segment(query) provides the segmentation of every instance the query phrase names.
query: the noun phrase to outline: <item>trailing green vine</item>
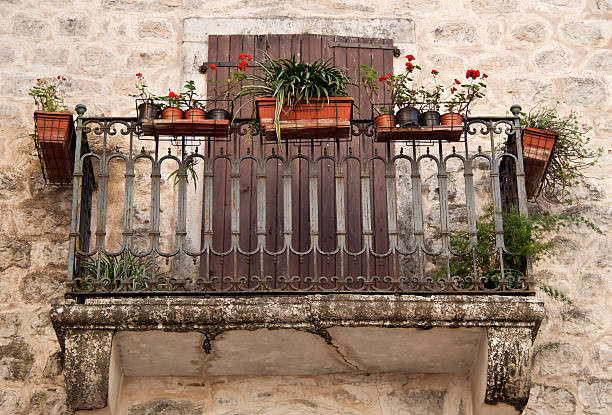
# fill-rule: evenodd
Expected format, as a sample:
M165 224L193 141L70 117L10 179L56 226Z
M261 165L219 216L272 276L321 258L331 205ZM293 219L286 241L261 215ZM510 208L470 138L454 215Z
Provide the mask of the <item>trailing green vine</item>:
M521 125L551 131L559 135L551 158L549 167L543 180L543 185L541 195L547 200L554 203L567 204L573 203L571 192L572 188L579 185L584 176L585 169L596 164L603 152L602 148L593 149L589 148L590 139L587 135L593 127L585 127L573 111L567 116L560 116L556 106L551 108L545 107L539 107L527 113L521 113Z

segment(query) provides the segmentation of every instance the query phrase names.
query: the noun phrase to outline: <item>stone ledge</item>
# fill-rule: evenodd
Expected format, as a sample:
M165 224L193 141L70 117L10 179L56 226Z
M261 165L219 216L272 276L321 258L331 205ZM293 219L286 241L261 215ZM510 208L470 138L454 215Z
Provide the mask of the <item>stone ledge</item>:
M363 326L428 328L433 327L531 327L536 334L544 314L543 303L534 297L510 296L441 296L332 294L327 295L234 297L184 298L140 298L90 299L83 305L69 302L54 306L51 312L52 321L60 338L65 328L132 330L169 329L179 331L189 331L201 328L212 328L220 332L233 329L288 328L316 329L337 326Z
M506 403L520 409L526 404L529 394L532 341L544 315L543 303L534 297L504 296L440 296L331 294L327 295L188 298L136 298L88 299L84 305L70 300L52 307L51 318L65 355L65 373L69 406L74 409L98 409L108 405L111 364L111 343L132 351L145 344L155 347L168 345L167 350L188 350L176 344L191 345L193 350L187 362L208 362L208 372L190 372L194 368L183 364L180 354L176 356L176 364L168 366L171 371L181 369L183 374L166 372L165 376L200 376L282 374L287 367L293 367L291 361L281 359L277 362L256 360L288 351L292 352L296 370L312 371L317 358L305 363L298 358L310 353L326 355L332 372L373 373L398 370L419 373L470 373L475 403L488 404ZM261 354L240 359L229 358L236 345L265 344ZM434 364L428 366L408 351L420 349L428 341L433 345L426 354ZM123 367L137 374L140 368L135 354L123 356ZM380 361L379 366L368 364L368 353L376 354ZM267 367L276 367L279 373L266 373ZM452 342L444 347L439 346L446 341Z

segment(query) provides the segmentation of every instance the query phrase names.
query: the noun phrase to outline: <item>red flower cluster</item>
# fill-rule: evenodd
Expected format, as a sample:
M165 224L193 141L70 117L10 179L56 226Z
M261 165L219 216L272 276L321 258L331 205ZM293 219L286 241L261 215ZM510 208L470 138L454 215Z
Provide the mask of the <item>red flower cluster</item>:
M406 55L405 57L409 62L415 60L415 57L412 55Z
M454 79L455 84L460 85L461 85L461 81L457 80L459 79Z
M40 83L41 81L40 77L39 79L38 77L37 82Z
M175 93L171 91L170 91L168 95L168 97L174 99L178 97L179 96Z
M140 73L136 73L137 78L138 77L142 77L142 73L138 72Z
M482 76L482 78L488 78L488 75L485 73L483 73Z
M250 66L250 64L246 61L241 61L238 66L238 69L241 70L246 71L246 68Z
M480 70L468 69L466 73L466 79L471 79L469 78L476 79L479 77L480 77Z
M406 62L406 64L405 64L407 69L410 71L414 68L414 65L410 62Z
M252 56L248 54L239 54L238 57L239 60L243 61L247 60L250 61L252 60Z
M386 76L382 75L384 76L379 77L379 81L381 82L392 78L392 74L390 73Z
M211 65L207 65L206 64L205 69L212 69L216 70L217 68L218 67L214 64L209 64Z
M432 69L431 73L433 74L431 75L435 75L439 74L439 71L438 71L434 69Z
M454 94L457 90L457 88L455 87L454 87L450 88L451 95L452 94Z

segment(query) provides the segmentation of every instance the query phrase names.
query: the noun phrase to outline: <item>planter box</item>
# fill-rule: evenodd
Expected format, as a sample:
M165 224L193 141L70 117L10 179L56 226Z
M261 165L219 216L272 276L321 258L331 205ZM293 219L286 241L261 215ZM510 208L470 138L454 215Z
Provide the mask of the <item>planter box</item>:
M284 106L280 113L280 138L289 140L302 139L345 139L350 137L353 99L349 97L334 97L327 99L309 99L308 103L303 101L293 106ZM275 98L258 98L255 102L259 120L263 133L268 141L278 141L274 120L276 104Z
M35 127L35 138L36 144L43 166L43 172L48 183L55 184L66 184L71 183L73 170L74 158L74 124L72 114L65 112L54 112L34 111Z
M408 127L376 127L375 136L375 141L379 142L400 141L443 141L456 142L460 141L463 133L463 125L447 126L443 124L438 126Z
M523 133L523 153L525 172L525 178L527 197L532 198L537 195L538 190L545 174L555 143L559 135L550 131L526 127Z

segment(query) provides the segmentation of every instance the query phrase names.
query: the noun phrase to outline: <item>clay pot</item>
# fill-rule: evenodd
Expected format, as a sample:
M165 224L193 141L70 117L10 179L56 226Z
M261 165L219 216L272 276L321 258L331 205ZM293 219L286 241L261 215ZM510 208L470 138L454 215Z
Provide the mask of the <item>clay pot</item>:
M440 113L437 111L427 111L419 115L419 124L422 126L435 126L440 125Z
M398 123L400 127L418 126L418 122L419 112L417 108L411 107L404 107L399 110L396 114L396 118Z
M201 120L206 119L206 113L203 109L197 108L190 108L184 111L184 118L190 120Z
M440 117L441 125L452 126L462 126L463 122L463 117L458 113L451 112L449 113L444 114Z
M222 108L215 108L210 110L206 113L206 117L207 119L218 120L231 120L232 116L230 112Z
M161 116L162 119L172 120L176 120L183 119L183 110L177 107L167 107L162 111Z
M375 123L376 127L381 128L391 128L395 127L396 123L395 115L393 114L381 114L375 118Z
M149 102L145 102L138 105L137 110L138 117L138 121L141 121L145 119L154 119L159 118L161 112L161 108L157 105L153 103Z

